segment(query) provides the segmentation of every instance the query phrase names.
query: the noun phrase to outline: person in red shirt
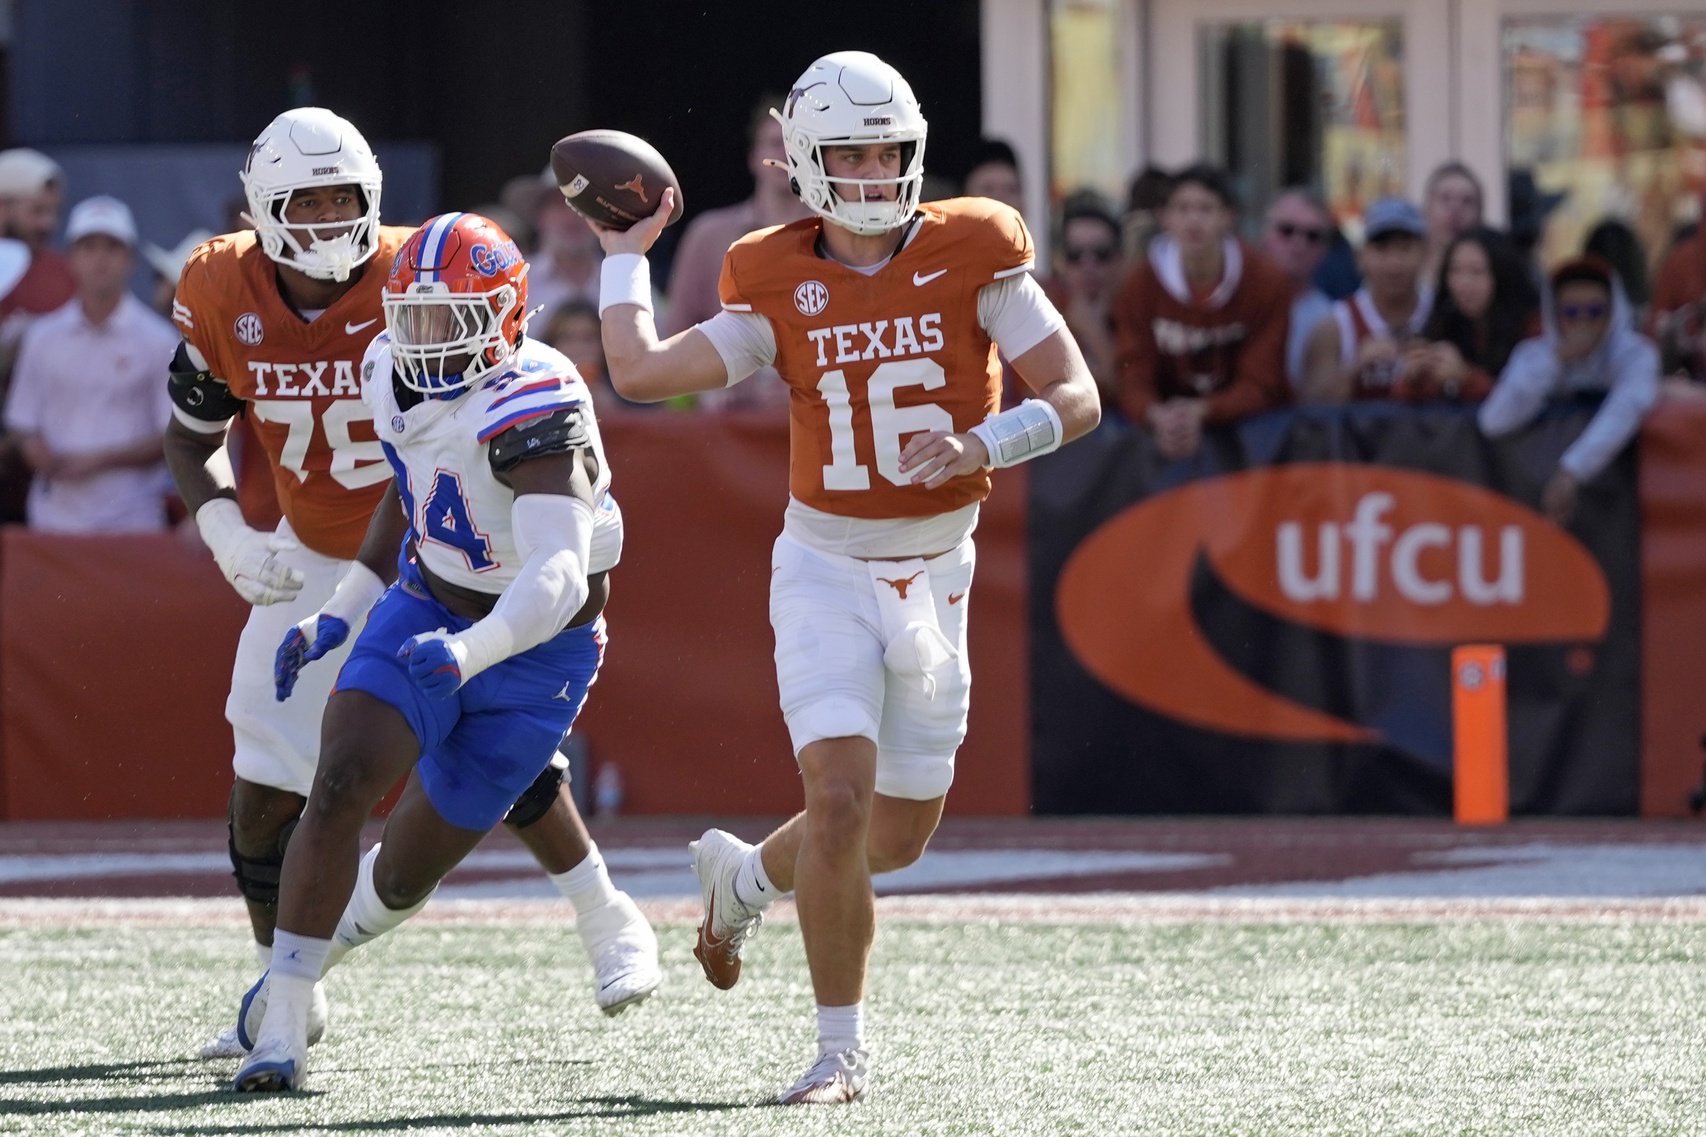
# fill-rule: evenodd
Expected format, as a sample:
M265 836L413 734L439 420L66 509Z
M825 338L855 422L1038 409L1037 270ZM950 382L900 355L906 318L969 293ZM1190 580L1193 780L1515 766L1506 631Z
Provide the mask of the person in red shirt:
M1665 373L1698 380L1706 379L1706 308L1706 226L1674 246L1661 263L1654 281L1647 324L1648 335L1660 346ZM1702 195L1702 211L1706 214L1706 194Z
M65 306L76 297L76 285L68 260L49 244L58 227L65 181L61 168L52 159L30 148L15 148L0 152L0 233L7 261L21 257L26 267L0 297L0 398L4 398L24 333L37 318ZM22 523L26 516L25 500L32 474L10 439L0 445L0 523Z
M32 317L50 312L71 301L77 290L67 259L49 244L58 227L64 195L64 175L58 164L43 154L24 147L0 152L0 226L6 236L23 242L31 252L30 264L22 279L0 300L0 323L11 323L0 336L12 348L22 336L22 326L9 319L19 313Z
M1232 235L1236 208L1223 173L1201 164L1176 174L1161 220L1163 232L1152 241L1146 259L1131 270L1113 309L1119 344L1120 403L1130 421L1151 427L1161 452L1170 460L1190 456L1198 450L1203 427L1233 422L1285 404L1291 397L1284 364L1292 293L1291 282L1264 255Z

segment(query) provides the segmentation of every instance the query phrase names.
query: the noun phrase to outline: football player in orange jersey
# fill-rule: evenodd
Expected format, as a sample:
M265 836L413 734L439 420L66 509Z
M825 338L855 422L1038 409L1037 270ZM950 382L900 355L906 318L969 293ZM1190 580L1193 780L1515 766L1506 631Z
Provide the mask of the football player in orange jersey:
M289 702L274 698L274 654L285 634L328 604L355 555L392 474L361 398L358 370L366 346L383 327L381 293L395 253L413 230L379 225L380 171L365 140L349 122L322 108L303 108L280 115L257 139L242 175L254 230L214 238L193 252L182 273L172 313L185 339L170 369L174 417L166 436L166 457L178 489L225 576L253 608L239 644L226 711L235 736L229 846L238 888L246 900L262 968L270 958L283 853L312 784L320 749L322 711L348 644L328 654L333 664L310 673ZM567 792L560 764L545 771L505 818L576 908L578 928L595 964L599 1005L612 1013L649 994L660 979L650 927L627 895L615 890ZM269 459L284 520L271 535L248 527L238 507L223 439L234 417L246 416ZM342 594L353 634L385 586L375 577L361 594ZM244 1051L235 1026L202 1048L203 1057L239 1056ZM314 1037L324 1030L325 994L316 987Z
M1043 455L1095 427L1101 413L1095 383L1063 321L1030 276L1031 238L1015 210L985 198L918 204L926 126L910 88L899 74L871 54L844 51L819 59L796 83L780 115L794 189L818 217L748 235L728 250L720 283L723 313L661 343L655 335L645 257L674 204L667 190L656 214L623 233L596 227L605 248L601 302L609 374L622 396L649 401L726 385L772 363L792 390L790 499L773 556L771 609L781 701L802 776L806 809L754 847L713 829L691 847L706 903L695 952L712 984L727 988L739 978L741 948L770 900L794 890L818 1009L818 1058L780 1098L783 1103L848 1102L864 1093L869 1067L861 1017L866 966L875 928L871 875L918 859L939 821L970 704L965 625L978 504L990 489L989 470ZM1000 414L1000 347L1038 397Z

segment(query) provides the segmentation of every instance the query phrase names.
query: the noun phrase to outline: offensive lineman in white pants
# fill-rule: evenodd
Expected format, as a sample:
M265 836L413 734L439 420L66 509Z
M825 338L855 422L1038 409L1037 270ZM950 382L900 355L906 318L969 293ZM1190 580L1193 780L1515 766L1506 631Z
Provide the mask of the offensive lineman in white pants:
M869 1077L861 1001L875 921L870 875L916 861L939 821L970 704L964 616L975 562L970 534L990 485L988 469L1037 457L1094 428L1101 414L1095 384L1062 319L1028 275L1033 247L1019 214L993 200L965 199L918 205L926 124L903 77L870 54L846 51L819 59L795 84L781 118L794 189L818 217L746 236L727 253L720 283L723 313L660 344L651 315L645 253L674 206L667 190L655 215L623 233L594 226L606 251L602 282L603 336L611 379L622 396L647 402L724 386L773 364L792 389L790 500L773 558L771 609L781 701L804 782L805 810L753 848L716 829L692 846L707 906L695 952L711 982L726 989L739 978L741 947L772 899L794 890L818 1008L818 1059L779 1099L784 1103L834 1103L859 1098ZM1001 413L998 345L1038 397Z
M184 340L170 368L174 417L166 433L165 456L180 493L225 576L253 608L240 640L225 712L233 727L235 780L230 807L230 853L239 890L245 897L262 968L270 961L280 866L318 764L322 715L348 642L307 674L289 702L275 697L274 656L283 637L327 603L352 560L392 476L359 390L359 362L382 322L380 295L394 256L412 230L379 225L381 173L365 141L350 123L322 108L303 108L280 115L257 139L242 177L255 229L214 238L191 253L181 276L172 314ZM555 767L524 793L507 821L576 909L578 926L597 973L596 999L609 1014L655 989L660 976L649 926L632 902L613 885ZM269 461L284 519L271 535L252 528L242 518L224 445L227 428L237 415L245 417ZM246 1049L235 1026L202 1047L202 1057L239 1057ZM353 640L378 589L347 604ZM324 1029L325 995L317 989L314 1038Z

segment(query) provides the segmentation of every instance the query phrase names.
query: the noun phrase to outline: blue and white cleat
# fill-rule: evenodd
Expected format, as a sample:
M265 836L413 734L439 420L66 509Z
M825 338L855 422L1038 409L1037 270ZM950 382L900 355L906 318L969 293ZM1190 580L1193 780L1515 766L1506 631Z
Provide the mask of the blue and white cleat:
M252 1050L267 1009L270 971L264 973L242 998L234 1039L244 1052ZM311 1002L308 1008L306 1046L313 1046L321 1040L327 1027L329 1018L329 1002L325 993L323 982L316 982L313 987Z
M233 1084L233 1091L240 1093L264 1093L300 1091L306 1089L306 1042L298 1045L280 1038L268 1037L260 1040L239 1068Z

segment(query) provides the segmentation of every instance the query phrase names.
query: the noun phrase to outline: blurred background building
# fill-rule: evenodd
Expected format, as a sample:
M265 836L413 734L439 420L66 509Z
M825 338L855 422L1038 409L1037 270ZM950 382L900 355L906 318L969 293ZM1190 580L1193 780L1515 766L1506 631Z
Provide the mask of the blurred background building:
M1541 259L1578 248L1589 228L1608 217L1628 223L1654 258L1695 214L1706 171L1706 4L1684 0L943 0L929 4L874 0L837 13L766 0L732 6L653 3L617 19L582 0L522 0L478 9L439 0L354 0L310 15L272 5L203 0L7 0L0 2L1 144L37 146L65 165L70 199L119 190L135 208L144 239L169 249L193 228L225 229L242 146L278 111L321 102L352 118L379 145L393 220L417 220L439 207L492 201L508 177L538 168L555 137L593 125L632 129L654 139L677 166L692 210L739 201L750 190L740 140L754 99L789 82L817 53L846 46L877 50L911 77L931 121L930 168L960 182L982 135L1006 139L1018 153L1027 214L1045 241L1050 207L1086 185L1123 204L1136 171L1205 159L1228 166L1252 218L1280 185L1316 185L1353 239L1365 204L1394 191L1417 199L1428 173L1447 159L1463 160L1487 184L1486 220L1520 226L1540 219L1512 215L1505 187L1518 175L1519 213L1546 213Z
M1172 168L1200 157L1230 167L1245 203L1258 210L1279 186L1314 184L1352 235L1365 204L1394 192L1418 201L1428 173L1447 160L1464 161L1489 187L1485 214L1491 224L1520 226L1539 219L1512 215L1505 188L1515 174L1520 214L1554 204L1543 234L1543 261L1579 248L1588 230L1608 216L1634 227L1652 258L1668 247L1676 227L1694 222L1706 169L1706 105L1701 84L1706 57L1706 4L1675 0L984 0L982 14L986 131L1010 137L1028 163L1029 189L1058 195L1088 183L1119 199L1132 172L1150 163Z

